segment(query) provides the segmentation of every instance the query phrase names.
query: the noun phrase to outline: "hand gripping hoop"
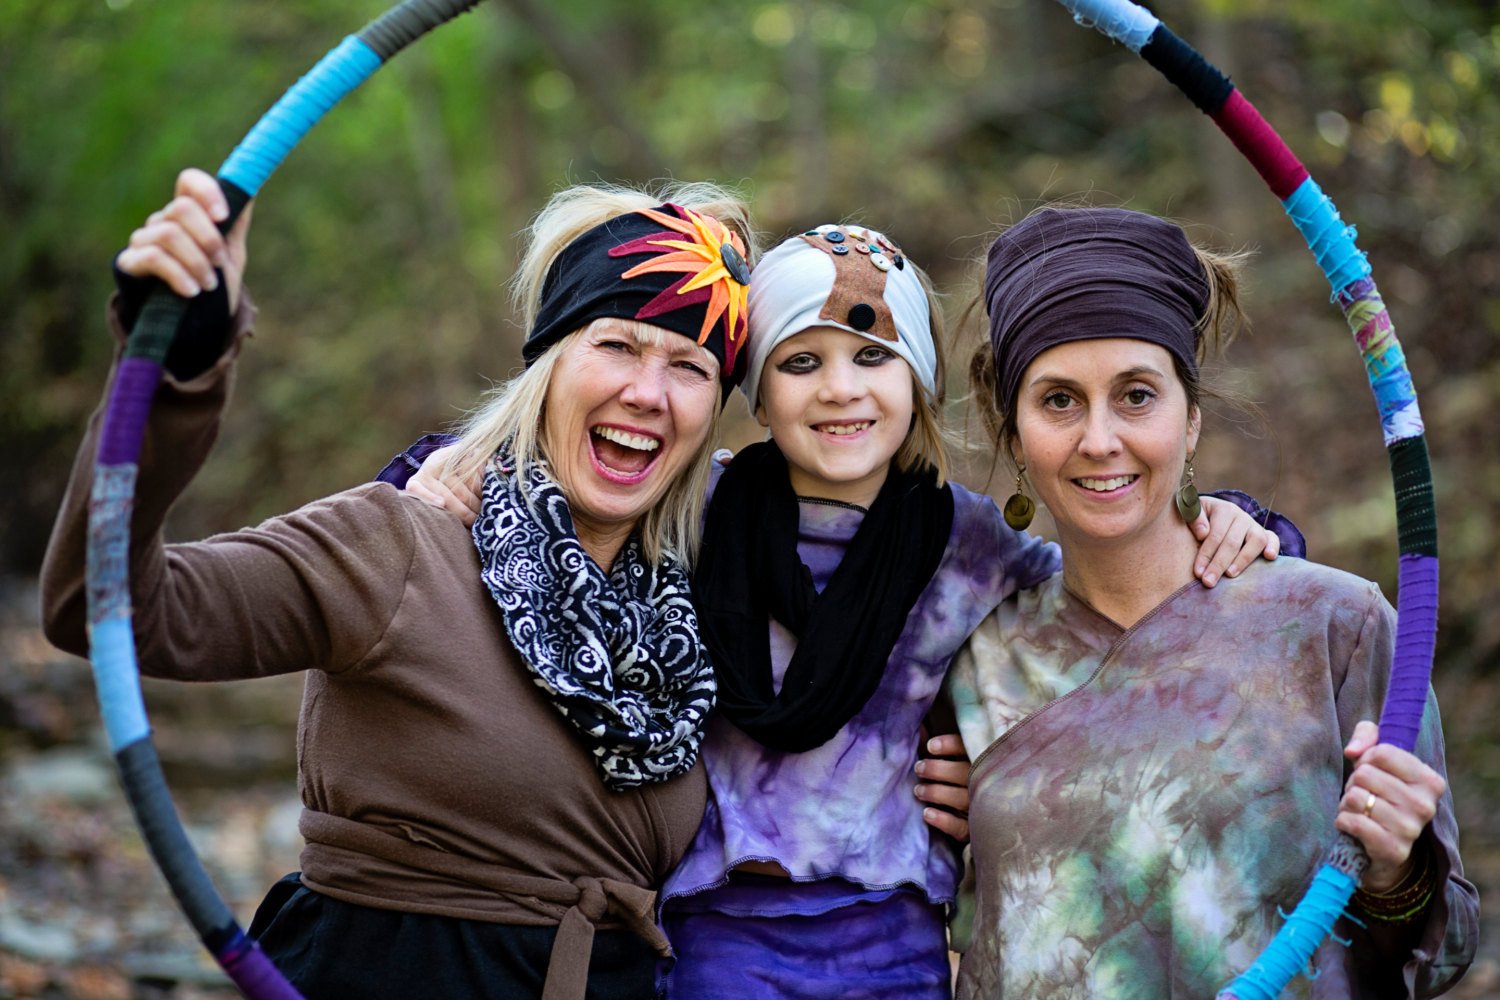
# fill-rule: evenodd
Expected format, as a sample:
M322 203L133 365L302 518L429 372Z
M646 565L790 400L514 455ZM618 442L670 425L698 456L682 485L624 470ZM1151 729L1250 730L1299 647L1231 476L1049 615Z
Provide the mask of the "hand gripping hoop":
M90 501L86 572L91 659L105 728L128 799L149 850L200 939L242 993L253 1000L288 1000L301 996L244 933L211 882L185 834L166 785L152 740L142 696L132 625L128 572L130 519L145 421L185 302L163 287L150 295L131 334L106 406ZM231 208L220 229L226 231L289 152L329 109L410 42L477 5L480 0L406 0L331 50L266 113L220 168L219 179Z

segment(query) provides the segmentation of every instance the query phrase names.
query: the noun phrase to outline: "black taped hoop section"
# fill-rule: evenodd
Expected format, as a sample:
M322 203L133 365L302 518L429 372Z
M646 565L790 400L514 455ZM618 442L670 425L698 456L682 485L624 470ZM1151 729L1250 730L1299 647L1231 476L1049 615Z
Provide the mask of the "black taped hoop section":
M478 5L483 0L409 0L384 14L357 33L357 37L374 51L382 61L387 60L420 36Z
M1168 29L1165 24L1158 24L1146 45L1141 48L1139 55L1182 91L1205 114L1213 115L1221 108L1233 89L1232 82L1187 43Z
M1438 545L1435 503L1428 451L1424 435L1395 442L1388 449L1395 490L1399 550L1402 555L1420 555L1438 557Z

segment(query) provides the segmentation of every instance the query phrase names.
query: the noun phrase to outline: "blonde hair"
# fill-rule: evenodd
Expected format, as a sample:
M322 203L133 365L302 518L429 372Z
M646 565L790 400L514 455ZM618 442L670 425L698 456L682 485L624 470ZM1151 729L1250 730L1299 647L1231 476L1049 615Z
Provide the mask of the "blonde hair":
M554 195L523 234L524 249L512 281L512 302L527 330L534 324L548 270L559 254L581 234L612 218L669 202L714 216L744 239L751 262L758 256L759 238L750 225L748 205L734 193L711 183L671 183L645 189L608 185L574 185ZM584 332L574 331L547 349L529 368L493 389L460 425L458 440L443 473L470 482L483 477L499 447L507 444L516 465L515 475L523 475L528 464L547 461L543 442L548 388L558 364ZM709 462L720 425L720 407L715 405L706 435L685 469L652 508L643 513L637 525L646 557L654 563L669 555L691 565L699 546L704 502L710 471ZM640 321L616 321L644 347L660 347L676 334Z
M943 425L943 411L946 400L946 330L940 301L928 274L908 258L906 262L919 280L927 298L930 328L934 345L934 377L935 393L928 393L913 372L914 418L912 427L895 455L895 462L903 472L918 472L928 465L934 469L939 487L949 478L951 468L946 430Z

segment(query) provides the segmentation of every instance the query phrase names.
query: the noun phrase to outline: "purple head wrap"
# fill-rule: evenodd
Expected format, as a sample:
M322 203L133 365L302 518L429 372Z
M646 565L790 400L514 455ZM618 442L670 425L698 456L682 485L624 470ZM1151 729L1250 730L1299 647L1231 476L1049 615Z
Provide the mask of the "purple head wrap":
M1197 326L1208 305L1209 285L1201 263L1180 227L1145 213L1113 208L1043 209L1003 232L990 247L985 278L985 296L990 322L990 342L995 357L1000 405L1012 413L1023 374L1033 359L1052 346L1078 340L1124 337L1157 343L1178 359L1189 372L1197 373Z

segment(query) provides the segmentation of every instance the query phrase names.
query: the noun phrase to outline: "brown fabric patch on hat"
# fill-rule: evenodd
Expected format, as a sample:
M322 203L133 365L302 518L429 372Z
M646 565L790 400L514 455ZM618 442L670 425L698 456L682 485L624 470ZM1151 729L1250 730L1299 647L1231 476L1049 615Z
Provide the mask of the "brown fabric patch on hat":
M869 235L859 236L842 227L811 235L802 235L805 242L828 255L835 268L834 282L818 318L844 326L848 326L890 342L897 342L899 338L893 316L884 298L887 274L870 261L870 255L854 252L854 242L869 244ZM873 310L874 322L863 328L851 321L851 313L862 321L869 316L860 306ZM844 233L844 242L837 243L827 240L823 232L836 232ZM841 254L832 249L836 246L848 247L848 252Z

